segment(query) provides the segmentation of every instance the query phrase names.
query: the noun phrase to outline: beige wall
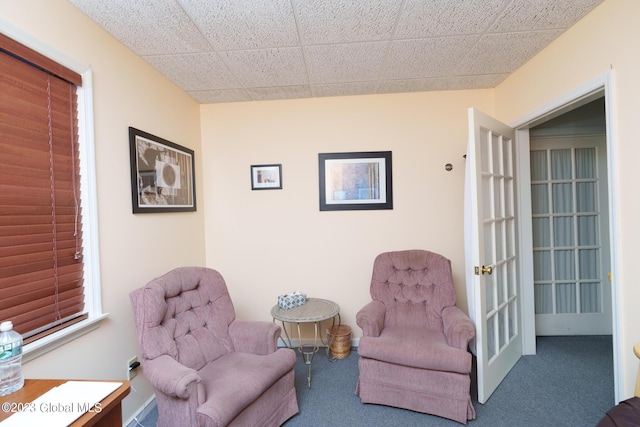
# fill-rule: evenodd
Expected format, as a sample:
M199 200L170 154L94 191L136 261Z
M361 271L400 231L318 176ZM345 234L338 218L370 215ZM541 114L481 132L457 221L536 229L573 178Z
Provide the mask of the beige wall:
M617 261L619 269L615 271L614 284L619 289L621 326L619 349L622 363L623 397L632 397L638 364L632 350L634 344L640 341L640 311L637 306L640 299L640 289L635 268L640 250L640 222L640 199L637 194L638 170L637 161L640 156L640 147L637 127L640 122L640 109L637 104L640 99L640 85L637 80L640 73L640 58L635 41L640 39L640 27L637 22L640 15L640 2L633 0L607 0L544 51L520 69L496 89L496 117L508 123L515 121L569 93L573 90L611 71L613 76L612 106L614 117L612 126L617 206L613 213L618 229L618 245Z
M493 111L492 90L480 90L261 102L203 105L201 110L206 222L207 264L221 271L227 280L239 317L270 320L270 310L279 294L299 289L309 296L334 300L341 306L342 323L352 326L354 338L362 335L354 320L357 310L370 301L369 288L373 259L379 253L391 250L421 248L438 252L451 259L457 288L459 305L467 311L464 283L463 206L464 167L467 138L467 107L474 106L489 112ZM386 211L319 212L318 153L392 150L394 209ZM251 191L250 164L282 163L284 189ZM444 170L447 163L454 165L451 172Z
M199 106L194 100L169 83L146 64L104 32L64 0L0 0L0 19L74 60L92 66L94 86L96 160L103 309L110 314L99 329L24 365L26 377L59 378L125 378L126 361L138 352L133 319L128 297L128 292L175 266L190 264L204 265L203 195L201 181L197 184L200 207L197 213L136 215L131 214L131 196L128 127L132 126L196 150L198 180L202 175L199 164L200 140ZM143 395L133 392L124 402L124 416L126 421L153 393L140 375L133 384Z

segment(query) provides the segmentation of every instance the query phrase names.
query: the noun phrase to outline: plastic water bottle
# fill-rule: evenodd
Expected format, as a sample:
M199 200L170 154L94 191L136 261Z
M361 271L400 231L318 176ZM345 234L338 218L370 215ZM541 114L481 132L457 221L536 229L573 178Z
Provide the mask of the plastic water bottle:
M13 325L11 321L5 321L0 324L0 396L15 392L23 387L24 383L24 379L21 368L22 356L22 348L23 340L21 335L13 330Z

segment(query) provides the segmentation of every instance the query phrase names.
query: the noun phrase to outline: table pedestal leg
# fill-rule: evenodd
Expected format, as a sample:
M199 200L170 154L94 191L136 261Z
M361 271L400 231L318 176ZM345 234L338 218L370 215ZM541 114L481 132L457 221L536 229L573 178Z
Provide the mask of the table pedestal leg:
M307 346L303 346L302 354L303 356L304 363L306 367L308 387L310 388L311 386L311 366L313 357L316 351L314 347Z
M305 346L302 344L302 340L300 327L300 323L297 324L299 344L299 350L303 357L304 362L306 367L308 387L311 388L311 375L312 361L314 354L319 351L318 339L319 331L319 322L314 322L314 342L313 346Z

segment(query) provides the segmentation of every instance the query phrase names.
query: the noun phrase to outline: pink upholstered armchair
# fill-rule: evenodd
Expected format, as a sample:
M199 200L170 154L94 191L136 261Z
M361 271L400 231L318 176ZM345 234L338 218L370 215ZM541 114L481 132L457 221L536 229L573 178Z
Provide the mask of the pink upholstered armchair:
M475 412L470 395L470 375L472 360L467 344L475 335L475 328L469 317L455 305L456 299L452 276L450 261L441 255L423 250L408 250L379 254L374 263L370 291L373 300L357 313L356 322L363 332L358 348L359 358L359 378L356 391L363 403L372 403L408 409L447 418L466 424L468 419L475 419Z
M144 374L154 387L159 414L158 426L278 426L299 411L294 384L295 351L288 349L277 349L277 340L281 328L272 322L248 321L236 320L234 308L224 280L217 271L199 267L184 267L175 269L130 293L137 328Z

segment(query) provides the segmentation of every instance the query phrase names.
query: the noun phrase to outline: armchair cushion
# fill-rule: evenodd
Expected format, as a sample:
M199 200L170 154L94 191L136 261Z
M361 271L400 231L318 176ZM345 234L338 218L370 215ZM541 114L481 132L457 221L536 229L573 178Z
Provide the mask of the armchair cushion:
M382 331L380 336L374 339L367 337L361 337L358 349L359 356L405 366L440 371L454 372L468 374L471 367L471 354L467 351L449 346L443 333L441 332L416 328L388 327Z
M225 426L239 413L259 397L266 389L289 371L297 359L294 351L287 349L281 349L266 356L259 356L248 353L234 352L221 357L214 363L208 365L200 371L206 401L198 409L198 413L210 418L214 425Z

